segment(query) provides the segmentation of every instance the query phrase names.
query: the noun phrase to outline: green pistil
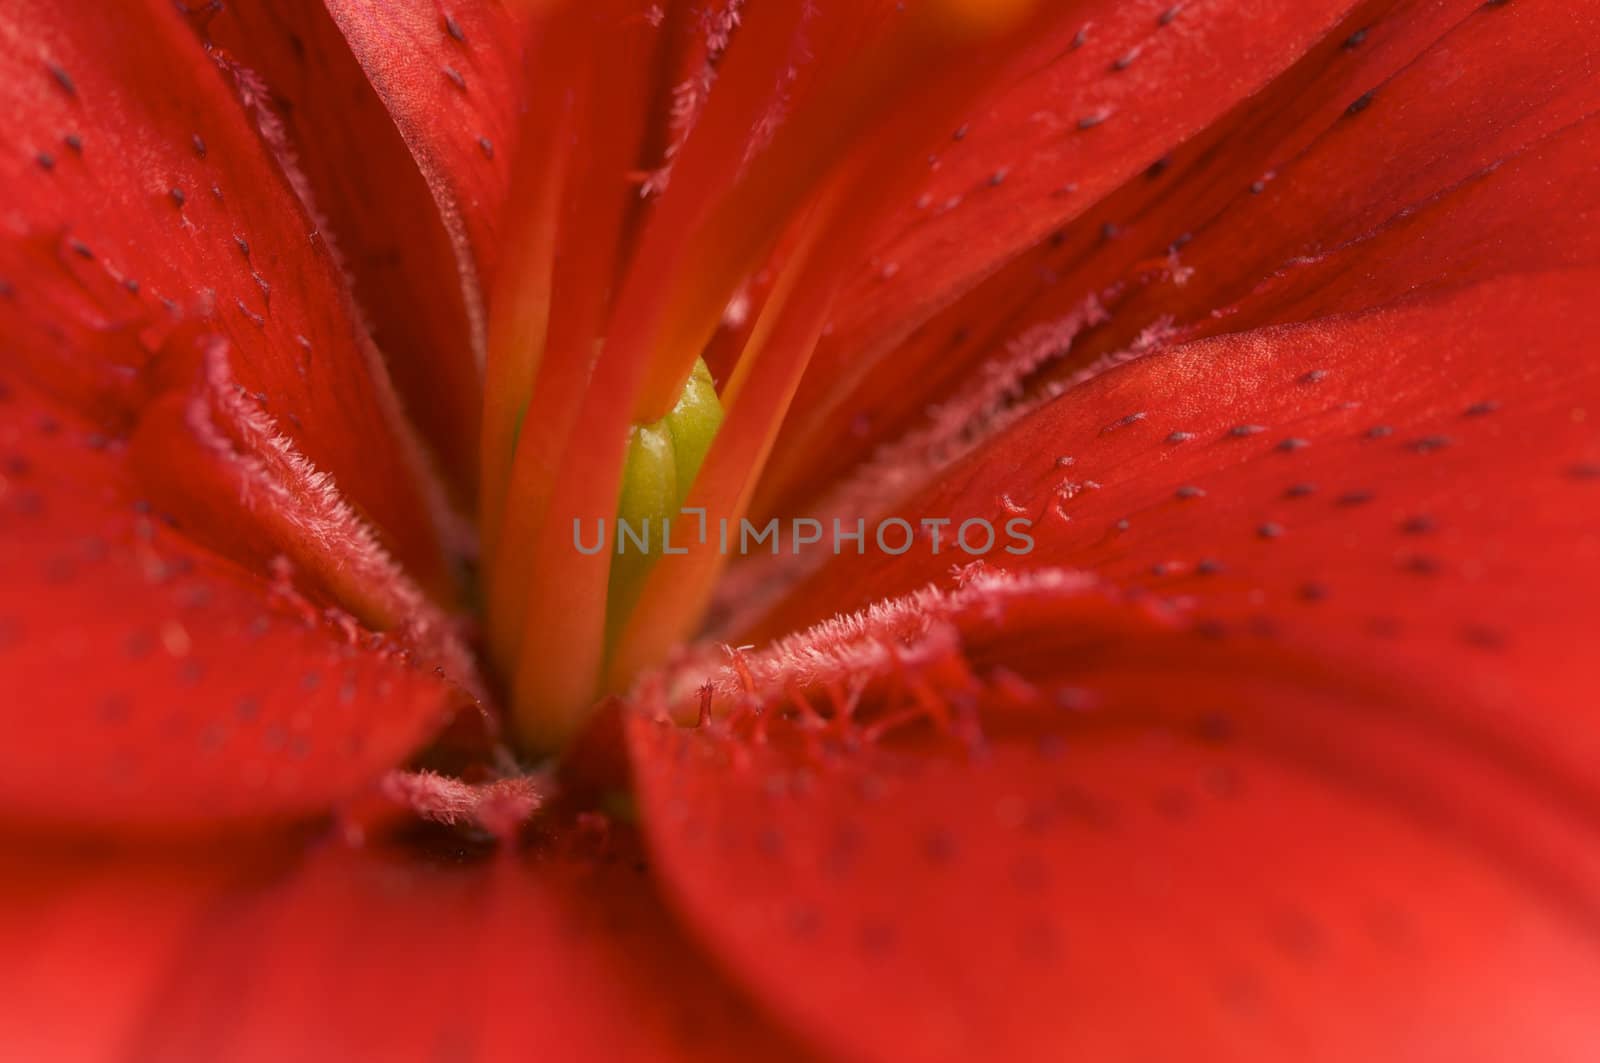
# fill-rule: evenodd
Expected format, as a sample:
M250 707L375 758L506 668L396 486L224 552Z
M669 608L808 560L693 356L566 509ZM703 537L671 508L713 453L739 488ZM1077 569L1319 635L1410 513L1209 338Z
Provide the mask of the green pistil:
M724 417L711 375L703 361L698 358L676 406L661 420L631 428L612 546L614 552L607 596L607 644L612 646L642 592L646 578L668 541L675 552L689 545L700 529L698 518L679 514ZM641 549L638 540L647 539L647 549Z

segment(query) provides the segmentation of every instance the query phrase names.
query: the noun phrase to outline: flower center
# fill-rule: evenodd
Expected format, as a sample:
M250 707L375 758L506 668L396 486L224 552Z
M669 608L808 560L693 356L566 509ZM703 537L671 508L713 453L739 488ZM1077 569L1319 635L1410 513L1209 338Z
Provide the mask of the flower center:
M660 71L677 69L659 8L636 0L546 3L536 9L511 203L501 227L507 254L491 296L490 338L480 455L480 524L490 656L507 687L518 740L532 751L559 749L581 725L598 696L620 690L694 632L727 556L705 529L742 518L847 266L861 257L875 221L906 195L926 143L944 129L1007 36L1021 31L1037 0L929 0L871 11L816 10L804 0L775 0L747 8L731 46L704 72L716 85L694 114L679 108L668 177L658 131L675 116ZM748 289L757 308L727 380L714 383L701 357L733 299Z

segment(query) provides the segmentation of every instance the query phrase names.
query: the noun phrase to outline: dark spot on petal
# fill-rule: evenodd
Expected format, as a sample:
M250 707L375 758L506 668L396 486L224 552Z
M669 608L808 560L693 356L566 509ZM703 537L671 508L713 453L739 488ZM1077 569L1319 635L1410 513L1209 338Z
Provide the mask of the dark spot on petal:
M58 86L70 96L76 96L77 92L75 83L66 70L60 66L52 63L47 65L47 71Z
M1182 5L1175 5L1161 12L1157 20L1159 26L1166 26L1173 22L1178 16L1181 11Z
M1298 587L1297 596L1302 600L1308 602L1319 602L1326 599L1329 593L1328 588L1323 583L1309 582Z
M1301 482L1290 486L1285 492L1285 497L1290 498L1301 498L1309 496L1316 493L1317 489L1316 485L1308 482Z
M80 135L70 133L63 136L63 142L65 146L76 154L82 155L83 146L83 142Z
M1275 522L1267 522L1260 525L1257 529L1258 536L1264 539L1274 539L1282 537L1285 531L1282 525Z
M1466 416L1474 417L1487 415L1497 411L1500 407L1500 402L1492 400L1487 400L1474 403L1465 410Z
M1346 50L1353 50L1361 45L1367 38L1369 30L1366 26L1350 34L1342 43L1341 47Z
M462 74L452 67L448 66L443 68L443 74L458 90L465 91L467 87L466 82Z
M1290 437L1282 440L1277 444L1277 450L1285 452L1294 452L1305 448L1310 445L1308 440L1300 437Z
M1126 518L1122 518L1115 522L1114 526L1117 531L1127 531L1131 526L1131 522Z
M1324 379L1329 375L1327 370L1315 369L1307 372L1300 377L1301 383L1317 383Z
M94 258L93 253L89 246L82 241L77 239L70 239L69 246L72 251L80 257L90 261Z
M480 136L477 141L480 148L486 158L490 159L494 159L494 146L491 140L485 136Z
M924 838L921 847L922 854L928 863L938 866L948 865L954 858L956 846L953 838L946 830L934 830Z
M207 153L207 148L205 140L197 132L192 137L192 145L198 157L205 158Z
M1203 558L1197 564L1195 570L1198 574L1207 575L1219 574L1225 569L1220 561L1210 558Z
M1378 425L1370 428L1365 433L1367 438L1374 439L1385 438L1393 434L1394 429L1390 426L1386 425Z
M969 125L963 124L953 131L952 135L952 139L959 142L965 139L969 132Z
M1219 744L1229 741L1235 737L1236 729L1233 720L1222 713L1210 712L1202 715L1195 721L1195 735L1203 741Z
M1575 480L1584 481L1591 481L1600 480L1600 463L1585 462L1570 466L1567 471L1568 477Z
M464 42L465 38L464 33L459 24L455 21L453 17L448 14L444 16L444 23L446 31L452 38L458 42Z
M1374 495L1370 490L1358 489L1342 493L1335 500L1336 505L1348 507L1359 506L1371 501Z
M1415 441L1409 446L1414 453L1425 454L1435 452L1451 445L1452 441L1450 437L1442 435L1432 435Z
M1106 117L1104 113L1098 112L1080 117L1077 122L1077 128L1080 130L1087 130L1099 125L1105 121Z
M46 152L39 152L36 156L36 163L43 169L47 171L53 171L55 164L55 160L53 156Z
M1201 487L1190 485L1184 485L1176 489L1175 493L1175 497L1181 500L1200 498L1205 496L1206 492Z
M125 651L129 657L137 660L148 657L156 649L156 639L152 634L146 631L140 631L129 634L124 643Z
M1376 90L1371 90L1364 94L1358 98L1348 106L1345 112L1347 116L1353 116L1357 115L1369 107L1374 99Z
M1434 575L1440 571L1440 563L1434 558L1424 555L1412 555L1402 561L1402 568L1406 571L1419 575Z
M250 246L247 240L241 236L235 233L234 240L241 253L247 257L250 255Z
M1267 430L1265 427L1257 424L1242 424L1232 427L1229 431L1229 435L1235 437L1247 437L1259 434Z
M862 951L870 955L882 955L891 951L895 945L896 935L893 927L885 922L874 920L862 923L858 939Z
M174 187L169 190L169 195L175 205L181 208L186 203L186 195L180 188Z
M1192 433L1184 431L1174 431L1166 437L1165 442L1169 444L1180 444L1188 441L1194 438Z
M820 928L822 920L819 913L815 909L809 908L798 908L791 912L787 920L791 933L800 938L808 938L814 936Z
M127 695L113 694L107 696L101 703L99 709L99 716L102 722L113 724L125 722L131 716L132 706Z
M1506 634L1495 629L1477 625L1472 625L1463 629L1461 635L1463 641L1468 645L1474 648L1484 650L1500 650L1505 649L1508 641Z
M1416 515L1406 519L1400 526L1400 530L1406 534L1416 535L1433 533L1437 527L1436 522L1430 517L1426 515Z

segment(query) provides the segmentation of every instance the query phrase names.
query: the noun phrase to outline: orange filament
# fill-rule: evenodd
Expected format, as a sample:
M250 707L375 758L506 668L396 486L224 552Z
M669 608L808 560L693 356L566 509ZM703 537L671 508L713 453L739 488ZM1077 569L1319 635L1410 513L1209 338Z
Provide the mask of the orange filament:
M573 736L600 690L622 688L694 631L724 561L714 535L652 565L632 609L607 608L629 432L671 411L738 287L785 241L780 270L721 397L728 415L686 499L713 522L742 517L829 311L835 287L914 170L919 145L936 136L985 64L970 61L932 87L916 75L1016 28L1034 0L927 0L904 13L836 7L813 19L802 0L775 0L752 6L718 73L717 87L674 161L671 183L659 200L642 207L628 176L638 172L650 139L652 77L665 59L655 6L641 0L604 0L540 14L533 81L509 229L514 242L494 294L482 454L482 508L490 652L510 687L515 728L526 748L555 750ZM791 83L791 47L801 33L866 41ZM574 523L604 527L599 551L577 549ZM786 109L769 140L757 132Z

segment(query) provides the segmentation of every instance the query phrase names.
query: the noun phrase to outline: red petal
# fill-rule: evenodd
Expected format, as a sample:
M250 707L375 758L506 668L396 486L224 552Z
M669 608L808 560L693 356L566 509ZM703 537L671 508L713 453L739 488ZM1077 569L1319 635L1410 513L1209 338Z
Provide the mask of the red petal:
M1600 395L1600 370L1586 352L1600 317L1587 293L1593 272L1515 277L1385 309L1230 335L1161 351L1076 386L944 474L940 484L896 506L896 513L989 519L998 529L1019 509L1034 522L1035 549L1023 559L991 554L992 562L1086 568L1118 584L1181 599L1228 633L1254 633L1362 671L1375 668L1441 696L1461 683L1474 690L1455 712L1479 715L1559 764L1600 747L1600 731L1585 730L1570 712L1594 687L1568 649L1582 632L1600 629L1600 580L1584 515L1592 506L1600 444L1588 420ZM778 631L935 579L953 562L949 546L936 558L925 541L899 559L845 554L822 571L763 626Z
M8 739L0 747L0 805L8 822L69 821L110 827L187 828L227 821L315 814L362 789L417 748L469 696L433 670L443 660L460 679L465 669L447 631L407 642L373 633L340 609L319 607L299 593L286 575L270 582L195 544L145 501L143 486L129 474L122 443L105 438L96 425L18 385L4 384L0 396L0 668L6 693L0 715Z
M378 5L352 0L325 0L325 6L387 107L436 198L462 262L475 261L480 277L493 276L497 219L508 188L510 144L505 143L515 125L517 70L522 42L519 24L500 0L455 5L444 11L434 0L414 0ZM447 73L447 68L471 79L463 91Z
M1 877L0 932L8 960L0 982L9 1004L0 1020L0 1044L10 1058L95 1059L114 1057L224 1060L522 1058L535 1046L543 1059L786 1059L794 1055L684 942L655 900L631 839L621 833L607 842L573 845L572 851L496 857L440 846L351 849L325 840L301 855L290 844L233 857L38 851L8 862Z
M154 354L180 312L229 338L239 383L260 397L315 467L332 476L421 583L442 595L450 584L419 466L377 356L354 314L332 255L215 65L168 1L120 5L91 19L66 6L25 0L1 15L0 85L14 115L0 187L10 210L0 234L0 332L30 375L100 419L110 434L125 432L167 368Z
M1005 267L961 301L928 322L890 357L862 359L857 345L844 344L848 359L816 377L786 432L791 462L764 490L768 503L789 511L877 448L928 424L926 410L973 390L973 369L1013 346L1006 370L1068 374L1104 355L1126 350L1153 328L1206 324L1210 313L1244 298L1263 278L1371 234L1409 210L1439 214L1432 197L1457 198L1452 187L1529 147L1600 103L1587 71L1593 38L1585 5L1527 7L1452 0L1448 3L1363 5L1265 90L1166 155L1150 154L1151 167ZM1497 225L1539 209L1547 225L1563 216L1550 191L1577 195L1585 183L1528 174L1489 212L1442 206L1456 217L1427 226L1440 239L1472 245L1486 217ZM1532 237L1453 259L1442 247L1414 274L1408 265L1379 271L1392 282L1425 280L1451 261L1467 279L1560 256ZM1093 295L1108 320L1071 334L1055 326ZM1410 257L1429 251L1419 238Z
M231 3L205 18L201 32L263 81L318 208L325 213L351 271L356 297L368 314L402 396L460 492L474 490L485 322L486 280L496 261L497 217L506 193L521 35L498 3L475 3L442 12L436 3L413 0L375 5L298 0L292 3Z
M873 358L991 271L1207 127L1289 68L1357 4L1344 0L1288 4L1174 3L1169 0L1099 0L1074 7L1014 58L948 141L933 146L927 183L899 215L888 222L872 258L844 290L831 335L817 355L830 388L859 372L862 357Z
M1086 577L1045 571L1024 580L977 574L950 595L927 593L742 657L712 678L711 698L733 708L732 721L685 731L634 715L628 726L648 838L678 906L715 953L782 1017L840 1056L865 1059L1446 1059L1565 1058L1600 1034L1588 1002L1600 987L1599 794L1590 777L1554 774L1451 714L1452 701L1375 673L1327 669L1268 639L1214 639L1179 613L1134 601Z

